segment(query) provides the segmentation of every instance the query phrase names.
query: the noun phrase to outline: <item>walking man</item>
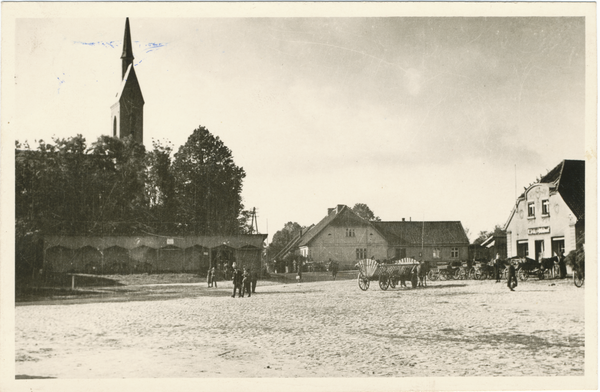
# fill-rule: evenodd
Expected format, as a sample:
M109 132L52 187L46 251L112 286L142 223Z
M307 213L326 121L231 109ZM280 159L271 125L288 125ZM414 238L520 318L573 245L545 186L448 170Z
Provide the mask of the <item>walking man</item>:
M514 264L511 262L508 267L508 275L507 284L508 288L512 291L514 291L514 287L517 287L518 283L516 275L516 270Z
M250 272L245 268L243 269L242 278L242 290L241 295L242 299L244 297L246 292L248 293L248 297L251 297L251 291L250 286L251 288L251 283Z
M238 297L242 297L242 271L238 269L236 264L235 261L232 265L233 271L232 279L233 283L233 292L232 297L235 297L236 289L238 290Z
M255 291L257 283L257 273L253 270L250 271L251 287L251 292L254 293L255 293Z
M502 263L500 259L498 252L495 259L494 267L495 269L495 273L496 283L502 282L501 281L500 273L501 271Z
M212 267L208 272L207 279L208 283L208 287L213 287L213 283L215 288L217 288L216 272L215 267Z

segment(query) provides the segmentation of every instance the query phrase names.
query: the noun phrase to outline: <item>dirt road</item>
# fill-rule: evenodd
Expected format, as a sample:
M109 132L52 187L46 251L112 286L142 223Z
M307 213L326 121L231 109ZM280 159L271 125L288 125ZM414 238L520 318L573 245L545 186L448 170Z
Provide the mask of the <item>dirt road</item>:
M425 289L390 289L383 291L373 283L368 291L360 291L355 280L260 286L251 298L231 298L231 283L222 283L218 289L208 288L203 284L185 286L186 296L181 298L122 302L97 302L77 304L16 306L16 374L21 377L87 378L225 377L385 377L508 376L581 376L584 372L584 289L576 289L570 281L530 281L520 284L515 293L492 281L462 281L434 282ZM175 284L168 290L180 290Z

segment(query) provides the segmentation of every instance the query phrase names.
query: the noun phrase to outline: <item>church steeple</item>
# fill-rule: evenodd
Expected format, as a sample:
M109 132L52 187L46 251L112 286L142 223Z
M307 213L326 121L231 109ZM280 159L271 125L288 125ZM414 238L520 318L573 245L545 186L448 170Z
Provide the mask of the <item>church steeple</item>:
M126 18L125 30L123 42L123 51L121 56L122 62L122 78L124 77L128 67L132 63L134 58L132 50L131 36L130 31L129 20L130 19Z
M133 56L129 23L129 19L127 17L125 27L125 32L123 44L122 63L122 78L119 89L116 96L116 101L111 107L111 114L112 136L121 138L130 137L138 143L143 145L143 111L144 101L139 83L133 62L134 56Z

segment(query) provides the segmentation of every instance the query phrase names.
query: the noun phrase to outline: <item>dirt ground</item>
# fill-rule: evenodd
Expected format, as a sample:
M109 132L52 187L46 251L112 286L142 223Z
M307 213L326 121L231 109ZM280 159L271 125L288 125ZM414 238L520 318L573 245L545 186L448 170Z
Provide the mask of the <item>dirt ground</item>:
M584 375L585 355L584 288L578 289L568 280L520 282L515 292L510 292L505 284L492 281L461 281L431 282L427 288L381 290L374 281L368 291L361 291L354 279L317 282L259 285L253 297L231 298L231 282L221 282L218 288L207 288L205 283L174 284L148 287L142 301L132 301L115 296L100 300L39 302L15 307L16 378L56 378L63 379L114 378L335 377L580 376Z

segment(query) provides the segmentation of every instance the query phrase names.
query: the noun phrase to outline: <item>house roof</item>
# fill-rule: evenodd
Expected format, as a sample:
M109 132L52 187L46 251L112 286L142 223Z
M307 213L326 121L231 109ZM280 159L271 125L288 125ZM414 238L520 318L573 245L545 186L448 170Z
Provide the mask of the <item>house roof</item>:
M278 260L282 258L291 250L298 246L299 243L304 234L305 234L309 231L315 226L311 225L308 229L304 230L303 230L298 234L283 247L274 257L274 259Z
M560 172L557 178L558 184L557 189L565 202L578 220L585 217L585 161L577 160L565 160L554 169L542 178L540 182L548 182L552 173L560 168Z
M360 225L369 225L369 222L356 214L352 209L345 205L339 205L335 208L329 208L328 215L306 232L301 238L298 246L305 246L329 225Z
M468 245L469 241L466 235L463 227L460 221L397 221L393 222L370 222L384 237L390 246L396 246L400 245L404 246L413 245L432 245L455 244L461 244Z
M530 188L540 183L552 184L561 196L576 218L577 220L584 219L585 215L585 161L579 160L564 160L551 170L537 182L533 184L517 199L515 204L504 227L505 230L510 223L516 211L519 202Z

